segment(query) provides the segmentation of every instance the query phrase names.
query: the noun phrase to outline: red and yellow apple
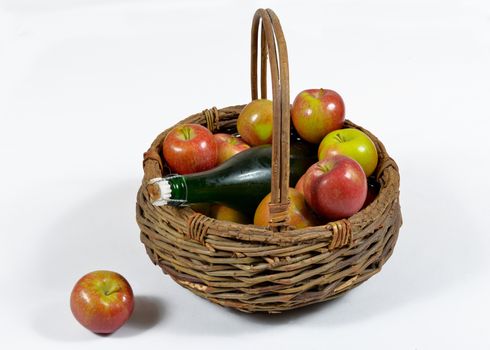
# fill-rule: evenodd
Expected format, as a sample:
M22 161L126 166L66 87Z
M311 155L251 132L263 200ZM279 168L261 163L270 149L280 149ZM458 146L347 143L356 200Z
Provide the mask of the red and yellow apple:
M245 142L250 145L255 146L272 143L273 113L273 108L272 101L265 99L257 99L259 100L254 100L245 106L240 113L237 122L237 128L238 132Z
M362 167L367 177L368 177L373 173L376 168L378 160L378 154L374 142L363 132L354 128L347 128L333 131L324 137L318 149L318 156L319 160L336 155L342 155L347 156L357 161Z
M198 124L181 124L173 128L166 136L162 144L164 158L172 171L179 174L188 174L208 170L216 166L218 161L218 147L215 139L210 131L206 128Z
M297 229L313 226L317 225L318 221L314 214L306 203L302 194L293 188L289 188L288 195L289 195L290 203L288 213L289 220L287 224ZM268 226L270 221L269 204L271 200L271 193L269 193L260 203L257 208L254 217L254 224L258 226Z
M295 189L299 192L304 196L304 184L305 174L303 174L298 181L295 186Z
M224 221L228 221L243 224L250 224L249 219L241 212L227 206L218 204L215 204L211 206L210 212L210 216L216 219Z
M306 201L313 210L319 215L329 220L336 220L349 217L359 211L362 207L365 201L367 193L367 180L361 166L354 160L346 156L336 155L325 159L314 164L307 170L303 186Z
M106 334L112 333L122 326L129 318L133 312L134 304L134 298L132 289L126 279L118 273L110 271L99 270L84 275L75 285L71 293L70 301L71 311L80 324L95 333Z
M218 164L222 163L236 154L251 147L240 138L229 134L222 133L218 133L213 135L217 143L218 149Z
M310 89L305 90L298 94L293 103L291 111L291 116L294 127L301 137L308 142L317 144L320 143L324 136L330 132L342 127L345 119L345 108L344 103L341 97L337 92L327 89Z

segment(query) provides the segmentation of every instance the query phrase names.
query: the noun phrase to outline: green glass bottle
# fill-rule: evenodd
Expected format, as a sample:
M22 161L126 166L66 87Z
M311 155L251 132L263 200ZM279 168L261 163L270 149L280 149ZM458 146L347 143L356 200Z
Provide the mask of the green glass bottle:
M251 148L239 153L220 165L208 171L185 175L169 175L163 178L152 179L149 184L150 199L154 205L170 205L177 206L195 203L219 203L233 208L247 215L251 216L260 202L271 190L271 168L272 148L270 144ZM290 153L290 186L294 186L299 179L316 160L315 148L308 144L292 143Z

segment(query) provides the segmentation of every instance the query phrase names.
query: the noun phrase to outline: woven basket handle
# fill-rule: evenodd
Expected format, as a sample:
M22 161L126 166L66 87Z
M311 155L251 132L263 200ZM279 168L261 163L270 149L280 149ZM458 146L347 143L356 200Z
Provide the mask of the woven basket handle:
M252 101L258 98L257 74L258 42L259 24L261 29L261 98L267 98L267 56L268 52L271 72L273 100L272 166L271 189L271 201L269 205L270 217L270 225L273 230L278 231L287 227L289 202L288 194L289 184L290 138L290 113L289 90L289 73L287 49L283 32L279 20L274 12L270 9L258 9L253 18L251 38L251 85Z

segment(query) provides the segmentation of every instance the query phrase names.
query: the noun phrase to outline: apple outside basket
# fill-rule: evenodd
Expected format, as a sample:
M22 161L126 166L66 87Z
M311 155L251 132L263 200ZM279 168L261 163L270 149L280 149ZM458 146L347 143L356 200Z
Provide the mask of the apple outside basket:
M287 221L289 172L290 118L288 63L286 44L278 18L272 10L259 9L255 14L252 25L251 70L252 99L257 99L258 37L260 27L261 41L261 98L266 98L267 88L266 78L267 60L270 64L273 96L273 123L271 199L270 205L271 221L268 228L217 220L196 212L189 207L155 206L151 204L147 188L148 180L169 174L160 145L172 127L159 134L143 157L144 176L137 198L137 221L141 232L140 237L152 262L182 286L194 293L214 303L246 312L263 312L276 313L335 298L362 283L378 272L392 254L402 222L399 200L399 172L396 164L380 141L367 130L347 120L344 127L354 127L366 133L375 143L379 157L375 177L380 186L380 192L372 203L351 217L320 226L297 229L288 226ZM214 108L190 116L178 123L199 123L213 132L236 130L236 122L243 105L218 109Z

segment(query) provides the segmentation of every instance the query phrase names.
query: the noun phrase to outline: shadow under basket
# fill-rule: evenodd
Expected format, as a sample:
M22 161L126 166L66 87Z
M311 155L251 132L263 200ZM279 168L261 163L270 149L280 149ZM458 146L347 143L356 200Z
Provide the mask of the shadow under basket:
M399 200L399 172L396 163L388 154L384 146L371 132L347 120L343 127L354 127L364 132L375 142L379 159L374 176L381 189L372 203L351 217L320 226L296 229L285 226L278 230L277 226L265 227L238 224L217 220L196 212L189 207L154 206L150 201L146 185L150 179L167 175L167 170L161 148L162 142L172 127L158 135L144 157L144 178L137 196L137 221L141 232L140 237L152 262L182 286L194 293L214 303L246 312L263 312L276 313L335 298L362 283L381 270L383 265L392 254L402 222ZM260 21L262 25L262 98L265 98L265 63L269 52L272 80L276 79L279 84L273 84L274 128L289 136L289 82L287 78L287 56L283 34L276 16L272 11L259 9L255 15L252 28L252 99L257 99L257 82L256 67L253 62L257 57L257 36ZM239 114L244 105L218 109L214 108L192 115L179 123L196 123L205 126L213 132L234 132ZM289 142L284 142L279 133L273 135L273 149L279 156L279 162L272 162L272 174L284 172L275 171L289 161L289 152L280 154L285 144L289 147ZM275 184L289 180L287 175Z

